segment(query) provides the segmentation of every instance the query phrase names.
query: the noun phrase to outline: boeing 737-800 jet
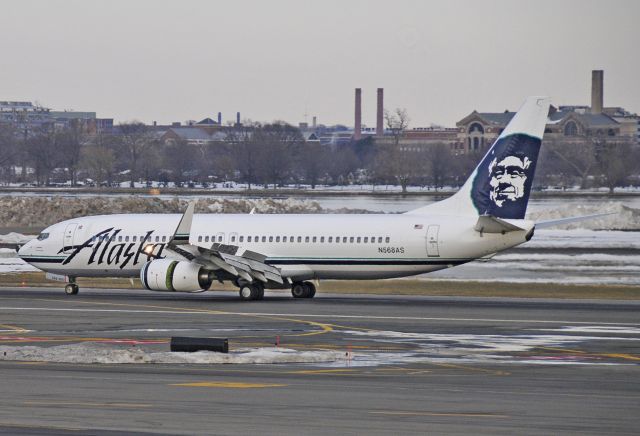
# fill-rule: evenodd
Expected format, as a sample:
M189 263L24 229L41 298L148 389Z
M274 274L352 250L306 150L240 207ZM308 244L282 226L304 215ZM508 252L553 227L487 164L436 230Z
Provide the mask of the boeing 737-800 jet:
M532 237L535 228L573 219L539 223L524 219L549 108L548 97L529 97L486 154L459 192L446 200L402 214L357 214L316 215L290 214L266 215L194 214L194 203L190 204L184 214L126 214L82 217L61 222L51 226L19 250L20 258L42 270L67 279L66 294L78 293L76 277L140 277L144 287L151 291L196 292L207 290L214 281L231 280L238 286L241 300L262 300L265 288L290 288L295 298L311 298L316 294L313 281L325 279L380 279L422 274L466 263L524 243Z

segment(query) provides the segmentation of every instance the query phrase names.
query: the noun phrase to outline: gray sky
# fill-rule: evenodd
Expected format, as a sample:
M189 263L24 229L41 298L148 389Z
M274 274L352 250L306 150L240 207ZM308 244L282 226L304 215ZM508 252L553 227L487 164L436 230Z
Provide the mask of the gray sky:
M605 69L605 106L622 106L640 112L640 55L640 1L437 1L302 1L161 1L157 0L61 1L0 0L0 100L33 100L51 108L96 111L99 117L162 123L216 116L219 110L227 121L239 110L244 118L262 121L283 120L296 123L317 114L319 123L353 123L353 87L363 87L363 123L375 125L375 89L384 86L386 108L405 107L414 127L438 123L450 126L474 109L489 111L516 109L527 95L550 94L555 104L590 104L590 70Z

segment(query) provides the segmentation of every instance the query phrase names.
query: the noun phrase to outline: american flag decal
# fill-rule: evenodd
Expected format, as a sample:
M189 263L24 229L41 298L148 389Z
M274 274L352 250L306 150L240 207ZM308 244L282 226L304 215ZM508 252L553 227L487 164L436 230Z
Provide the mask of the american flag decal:
M423 225L421 224L415 224L414 227L414 229L423 229Z

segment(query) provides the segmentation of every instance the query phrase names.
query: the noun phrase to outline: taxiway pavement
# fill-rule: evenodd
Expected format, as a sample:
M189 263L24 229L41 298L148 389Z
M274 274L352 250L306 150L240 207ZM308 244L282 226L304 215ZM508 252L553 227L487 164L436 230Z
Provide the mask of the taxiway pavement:
M240 302L235 294L215 292L195 295L153 293L127 290L83 290L74 297L52 288L0 288L0 432L15 434L43 433L61 434L126 432L188 434L539 434L636 434L640 421L640 304L636 302L341 295L318 294L314 300L294 300L286 293L268 293L264 301ZM255 349L338 356L332 359L304 360L298 363L248 363L238 364L172 363L168 342L170 336L205 336L229 338L232 354ZM120 352L133 352L145 363L116 363ZM85 363L94 350L113 362ZM11 358L29 347L28 359Z

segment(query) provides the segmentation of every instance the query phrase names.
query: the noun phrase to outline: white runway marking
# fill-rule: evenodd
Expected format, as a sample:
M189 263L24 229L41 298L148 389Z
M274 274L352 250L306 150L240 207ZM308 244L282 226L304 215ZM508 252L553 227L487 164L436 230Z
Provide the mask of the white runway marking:
M525 324L523 323L545 324L594 325L613 326L636 326L640 327L640 323L585 321L553 320L518 319L463 318L449 317L426 317L358 315L316 314L282 313L247 312L238 312L220 311L213 309L160 310L140 309L107 309L73 308L27 307L0 307L0 311L5 310L12 311L35 311L103 313L134 313L200 315L205 314L251 316L291 317L304 318L341 319L382 320L436 321L469 322L508 323Z

